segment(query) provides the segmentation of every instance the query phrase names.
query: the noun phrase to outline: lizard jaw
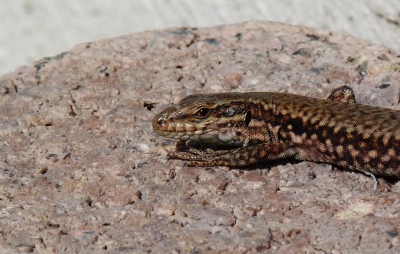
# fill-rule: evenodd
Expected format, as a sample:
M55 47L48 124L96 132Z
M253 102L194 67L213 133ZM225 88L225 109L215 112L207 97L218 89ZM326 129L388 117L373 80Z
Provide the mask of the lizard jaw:
M225 128L221 128L217 130L207 128L204 124L184 123L170 123L164 120L162 116L153 121L153 129L160 135L167 138L170 138L182 141L196 141L203 142L208 144L223 145L240 145L243 143L240 139L239 133L242 131L236 131L232 128L229 127Z

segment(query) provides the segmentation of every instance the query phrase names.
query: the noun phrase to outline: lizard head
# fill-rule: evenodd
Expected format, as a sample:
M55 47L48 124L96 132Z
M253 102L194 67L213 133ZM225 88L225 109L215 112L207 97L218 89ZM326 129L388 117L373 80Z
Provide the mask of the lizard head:
M218 94L198 94L188 96L178 103L157 114L154 118L152 124L153 128L159 135L183 141L191 140L209 144L222 145L235 145L239 146L246 142L246 138L243 134L251 119L250 105L243 98L241 93L222 93Z

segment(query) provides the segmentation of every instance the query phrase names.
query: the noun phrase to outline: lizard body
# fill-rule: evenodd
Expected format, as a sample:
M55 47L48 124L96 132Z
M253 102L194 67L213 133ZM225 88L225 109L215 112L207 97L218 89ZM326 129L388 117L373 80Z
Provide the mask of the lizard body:
M184 151L180 151L169 153L169 158L187 161L189 166L214 166L221 165L233 167L249 165L260 161L290 158L302 160L333 164L354 170L358 170L379 175L392 176L400 178L400 111L366 105L356 104L352 90L348 87L342 87L333 91L327 100L316 99L292 94L265 92L207 94L193 95L187 97L177 104L166 109L155 116L152 124L155 131L162 136L183 141L189 140L212 146L221 145L231 147L226 150L204 150L189 148Z

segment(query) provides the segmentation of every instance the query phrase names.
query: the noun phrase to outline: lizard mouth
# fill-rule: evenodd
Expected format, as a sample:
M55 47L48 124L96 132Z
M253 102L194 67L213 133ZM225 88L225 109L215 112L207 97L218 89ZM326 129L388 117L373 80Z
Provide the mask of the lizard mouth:
M217 130L206 126L205 124L199 123L176 123L167 121L162 117L158 118L155 118L152 123L153 125L153 129L160 135L164 137L178 140L183 141L200 141L203 143L218 145L240 145L244 142L240 140L240 136L238 131L235 131L231 128L221 128Z
M218 131L207 129L205 125L201 124L187 123L172 123L168 122L162 117L154 119L152 124L155 131L160 135L167 138L171 138L183 141L191 140L198 141L202 140L215 139L218 135Z

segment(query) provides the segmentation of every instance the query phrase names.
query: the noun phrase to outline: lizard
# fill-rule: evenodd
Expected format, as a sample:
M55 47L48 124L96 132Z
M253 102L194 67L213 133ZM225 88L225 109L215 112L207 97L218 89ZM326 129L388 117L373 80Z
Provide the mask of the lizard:
M375 181L374 190L377 183L373 174L378 175L400 178L400 111L356 103L353 90L348 86L343 86L333 90L326 100L286 93L263 92L200 94L189 95L178 103L156 114L152 122L153 129L161 136L178 140L183 143L187 141L194 141L206 146L206 149L186 148L182 151L169 152L167 158L187 161L187 166L198 166L205 167L218 166L241 167L268 160L291 159L331 164L357 171L361 171L373 177ZM228 147L228 149L210 149L219 146Z

